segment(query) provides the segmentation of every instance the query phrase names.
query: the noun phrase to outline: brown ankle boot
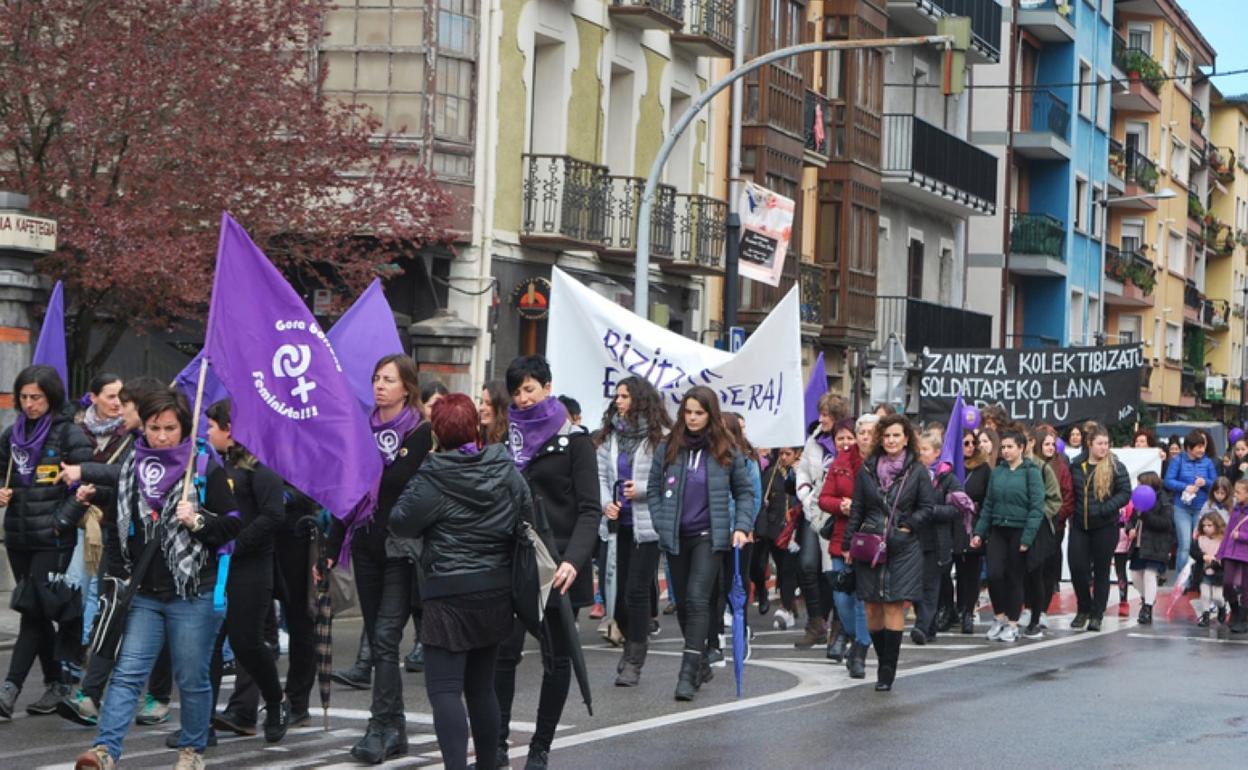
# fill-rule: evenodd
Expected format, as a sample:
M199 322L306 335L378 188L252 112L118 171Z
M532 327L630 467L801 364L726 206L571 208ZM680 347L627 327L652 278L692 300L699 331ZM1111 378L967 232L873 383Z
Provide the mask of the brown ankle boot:
M817 645L825 645L828 637L828 631L826 619L822 618L812 618L808 623L806 627L804 636L795 643L795 648L804 650L809 649Z

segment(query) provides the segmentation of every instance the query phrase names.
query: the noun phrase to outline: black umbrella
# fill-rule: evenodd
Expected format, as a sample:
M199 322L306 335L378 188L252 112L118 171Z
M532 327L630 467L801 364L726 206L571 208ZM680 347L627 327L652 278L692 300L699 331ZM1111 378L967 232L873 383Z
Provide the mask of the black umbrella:
M574 614L572 608L570 599L567 594L560 594L560 610L561 622L558 628L550 627L551 633L563 633L566 637L572 665L581 693L589 715L593 717L592 701L586 664Z
M324 717L324 730L329 731L329 718L328 714L331 692L331 681L333 650L332 641L333 610L330 589L329 569L326 558L324 533L316 516L305 516L298 520L297 528L308 527L313 533L317 547L316 565L320 579L316 581L315 624L314 632L316 643L317 677Z

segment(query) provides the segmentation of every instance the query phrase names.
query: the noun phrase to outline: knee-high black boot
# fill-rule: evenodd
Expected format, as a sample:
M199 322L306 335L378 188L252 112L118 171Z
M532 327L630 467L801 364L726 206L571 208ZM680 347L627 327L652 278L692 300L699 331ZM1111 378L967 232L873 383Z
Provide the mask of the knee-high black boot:
M885 629L878 632L880 638L876 643L879 666L876 691L890 691L895 678L900 648L903 632Z

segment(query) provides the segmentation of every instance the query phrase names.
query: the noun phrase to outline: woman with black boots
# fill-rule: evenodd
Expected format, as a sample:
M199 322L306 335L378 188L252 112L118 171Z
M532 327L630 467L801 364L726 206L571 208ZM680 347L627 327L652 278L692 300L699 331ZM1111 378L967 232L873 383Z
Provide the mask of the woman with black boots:
M456 393L441 397L431 410L431 420L440 451L430 455L399 500L391 514L390 529L399 536L422 539L421 569L423 606L420 635L427 665L425 681L443 761L450 770L467 768L467 746L470 721L478 768L498 768L499 708L494 683L498 646L511 634L513 618L510 599L512 560L519 520L533 521L531 494L505 446L494 444L478 449L478 413L469 396Z
M46 689L41 697L26 708L31 715L55 714L58 702L70 693L65 663L76 658L81 646L81 613L68 620L44 615L38 593L47 582L47 575L64 575L69 568L77 538L77 525L83 509L73 505L74 497L67 486L56 483L61 463L78 464L92 459L94 449L83 432L63 412L65 389L56 370L47 366L30 366L19 373L12 387L20 410L15 423L0 436L0 468L4 468L4 484L0 491L0 507L8 507L4 518L5 550L19 591L14 594L14 605L20 604L20 628L5 680L0 686L0 718L11 719L20 690L36 659L40 660Z
M384 462L376 508L353 521L349 530L337 517L332 522L328 553L350 556L375 672L370 722L364 737L351 749L351 756L361 762L377 764L408 751L399 662L399 643L411 610L414 552L411 542L391 536L388 529L390 511L434 444L430 427L421 417L420 388L415 361L405 355L389 355L378 361L373 376L375 407L370 418L374 439ZM346 542L350 552L343 553Z
M656 451L648 482L647 499L661 548L670 563L679 600L678 615L684 635L684 649L675 697L679 701L692 701L700 685L712 677L706 653L713 590L718 579L722 553L744 546L753 527L756 507L752 485L744 454L735 448L721 417L718 397L711 389L701 386L690 389L682 399L675 427ZM735 500L736 520L730 511L729 499Z
M842 543L847 563L854 566L857 596L865 603L868 627L879 663L876 691L890 691L895 679L905 620L904 603L917 601L921 596L923 557L915 531L931 516L935 497L928 472L918 460L915 450L917 438L910 422L902 415L893 414L882 418L877 426L876 448L865 461L855 484L850 517Z
M1114 550L1118 542L1119 512L1130 501L1131 487L1127 469L1111 453L1108 433L1097 424L1085 425L1083 438L1087 454L1072 467L1072 483L1074 494L1074 510L1071 520L1068 548L1068 559L1072 586L1077 599L1077 612L1070 627L1077 630L1100 631L1109 594L1110 574Z
M929 471L935 495L932 515L925 524L917 529L923 553L923 596L916 606L916 619L910 639L919 646L935 639L937 632L937 614L943 574L951 562L953 532L952 526L963 526L963 513L955 504L956 500L968 501L950 462L940 460L944 437L937 431L927 431L919 439L919 459Z
M659 558L658 535L652 523L646 499L647 483L655 449L672 424L658 391L646 379L629 377L617 383L614 399L604 415L602 427L596 436L598 475L604 517L600 527L600 537L613 529L617 535L615 578L624 589L615 602L615 621L625 636L624 652L617 668L616 686L631 687L638 684L647 653L651 612L650 592L656 578Z
M831 602L823 595L823 575L832 569L831 557L826 552L827 542L820 539L818 532L827 516L817 503L829 468L837 455L837 451L833 432L836 422L847 417L846 400L837 393L825 393L818 401L819 418L803 449L796 473L797 494L804 514L794 536L800 548L795 556L799 565L799 579L802 597L808 616L804 636L794 644L799 650L828 643L828 616Z
M982 549L971 549L971 538L986 496L991 472L996 465L999 451L995 431L984 429L980 431L965 431L963 441L964 463L966 474L964 489L976 509L970 521L954 527L953 559L956 572L955 590L957 610L959 614L961 634L973 634L981 586Z

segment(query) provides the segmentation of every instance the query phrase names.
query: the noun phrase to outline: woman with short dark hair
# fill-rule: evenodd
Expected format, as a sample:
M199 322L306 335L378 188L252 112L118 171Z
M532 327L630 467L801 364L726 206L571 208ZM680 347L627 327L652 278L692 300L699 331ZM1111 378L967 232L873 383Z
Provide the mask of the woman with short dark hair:
M846 563L855 567L856 594L865 604L868 628L879 662L876 691L890 691L895 678L905 620L904 603L921 599L923 556L915 530L926 523L932 514L935 496L928 472L917 459L917 435L906 416L894 414L883 417L877 425L875 448L863 465L855 481L850 516L842 542ZM868 559L867 550L874 551Z
M5 550L16 583L15 603L20 604L20 628L5 680L0 686L0 718L11 718L20 691L36 658L40 659L46 690L26 711L35 716L55 713L57 703L69 693L69 676L63 664L76 659L81 640L81 613L69 620L44 615L39 595L47 585L47 575L64 575L69 568L77 540L77 524L84 509L73 505L73 497L66 486L56 483L62 462L78 463L91 459L92 448L85 436L62 411L65 398L59 375L52 367L36 365L20 371L12 388L20 409L16 422L0 436L0 467L4 468L4 484L0 491L0 507L8 507L4 520Z

